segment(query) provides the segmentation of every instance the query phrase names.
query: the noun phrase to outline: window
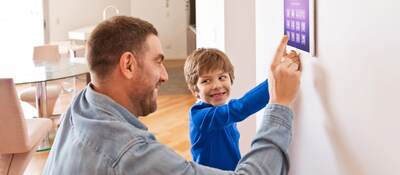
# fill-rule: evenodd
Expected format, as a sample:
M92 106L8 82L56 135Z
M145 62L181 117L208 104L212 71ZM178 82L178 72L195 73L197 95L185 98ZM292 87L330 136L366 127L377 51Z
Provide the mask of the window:
M4 1L0 2L0 20L1 24L0 31L0 48L1 52L0 63L9 63L14 65L18 62L31 60L32 56L33 46L38 45L44 44L43 5L42 0L15 0L11 1ZM1 68L4 64L0 66Z

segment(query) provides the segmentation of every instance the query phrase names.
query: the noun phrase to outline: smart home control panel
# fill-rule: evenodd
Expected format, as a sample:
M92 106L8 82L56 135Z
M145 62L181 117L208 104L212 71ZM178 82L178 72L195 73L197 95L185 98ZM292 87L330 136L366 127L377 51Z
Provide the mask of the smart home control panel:
M284 0L284 33L289 37L288 45L293 47L304 52L310 53L313 57L315 55L314 50L314 8L314 0Z

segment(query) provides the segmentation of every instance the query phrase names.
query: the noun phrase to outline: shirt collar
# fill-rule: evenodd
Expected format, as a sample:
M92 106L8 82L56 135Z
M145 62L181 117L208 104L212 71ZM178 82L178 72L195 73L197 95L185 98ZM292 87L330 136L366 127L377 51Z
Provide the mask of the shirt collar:
M117 117L118 119L123 120L131 124L140 129L144 130L148 130L148 128L133 114L121 105L119 104L109 97L94 90L92 86L94 85L90 82L89 84L84 91L86 91L85 95L89 103L93 104L102 108L106 110L107 111L114 111L113 116Z

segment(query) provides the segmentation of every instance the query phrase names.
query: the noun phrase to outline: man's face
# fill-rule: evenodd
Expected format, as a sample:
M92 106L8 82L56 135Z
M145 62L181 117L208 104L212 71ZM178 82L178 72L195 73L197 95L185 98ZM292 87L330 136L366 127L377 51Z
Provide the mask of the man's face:
M137 108L139 108L141 112L137 115L141 116L145 116L153 112L157 109L157 101L158 91L161 84L162 83L168 80L168 75L166 70L163 64L164 56L159 38L154 35L149 35L145 43L146 45L143 52L138 59L140 63L137 72L139 77L134 81L135 85L133 86L140 86L132 93L131 97L133 101L137 101L139 105Z
M231 82L229 74L220 70L215 70L210 72L202 74L199 78L196 85L197 85L198 91L199 92L194 92L196 96L202 100L202 101L212 105L215 106L219 106L225 104L229 98L231 86Z

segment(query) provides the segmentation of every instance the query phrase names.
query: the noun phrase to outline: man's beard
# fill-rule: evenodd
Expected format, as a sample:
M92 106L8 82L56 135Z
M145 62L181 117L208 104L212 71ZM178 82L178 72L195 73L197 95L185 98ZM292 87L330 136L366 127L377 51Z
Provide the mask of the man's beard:
M146 95L142 97L139 103L141 110L141 114L137 114L140 116L146 116L156 111L157 107L157 94L156 89L152 89L154 90L150 93L146 93Z

